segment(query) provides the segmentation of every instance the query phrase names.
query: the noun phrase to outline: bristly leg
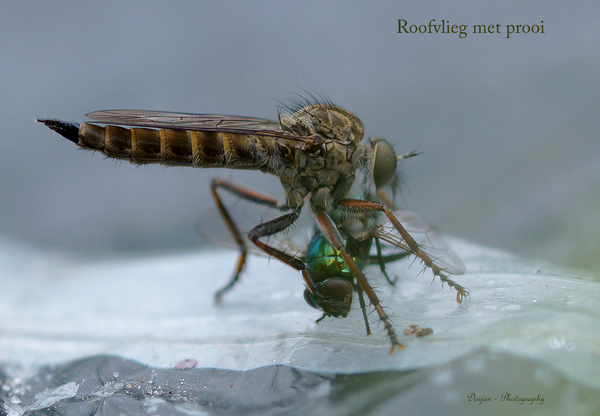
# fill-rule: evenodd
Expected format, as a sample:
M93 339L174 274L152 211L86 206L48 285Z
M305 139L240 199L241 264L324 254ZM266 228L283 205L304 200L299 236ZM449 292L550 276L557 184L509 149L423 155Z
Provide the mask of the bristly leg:
M231 289L239 280L241 274L245 266L248 252L245 240L221 199L216 189L223 189L239 197L255 203L273 208L279 208L278 201L268 196L262 195L239 186L227 181L218 179L211 180L211 191L217 205L217 207L224 221L240 252L234 273L229 282L215 293L215 302L220 303L222 296Z
M317 222L322 233L333 246L341 255L357 280L358 284L366 294L370 302L378 314L380 320L383 324L392 344L391 354L396 346L403 349L406 347L398 341L398 338L389 317L385 312L376 294L364 275L347 251L342 238L337 227L329 215L324 212L315 212Z
M252 243L269 255L274 257L295 269L301 271L309 291L315 295L321 302L325 313L316 322L318 323L327 316L346 316L347 310L345 314L327 307L332 299L323 298L324 294L312 277L303 259L288 254L276 248L262 242L261 238L277 234L286 230L295 223L299 215L298 209L290 213L284 214L274 219L258 225L249 232L248 237ZM288 209L274 199L243 188L226 181L216 179L211 182L211 189L219 210L240 251L240 256L234 273L228 284L215 294L216 302L237 283L245 265L248 250L244 239L233 219L222 201L217 189L223 189L242 198L261 205L279 209L283 211ZM362 286L358 285L359 300L365 323L367 335L371 334L369 323L367 318ZM391 329L395 339L391 325L387 324L386 329ZM350 302L346 305L349 311ZM395 344L400 345L396 339ZM327 293L329 297L333 293Z
M364 299L363 290L360 284L358 286L357 284L357 289L359 301L359 303L362 313L366 328L367 335L372 335L371 331L366 310L366 305Z
M430 268L435 276L439 277L441 281L457 291L457 303L461 303L464 298L468 296L469 292L461 285L453 281L440 267L435 264L435 260L422 250L420 246L406 230L395 216L391 210L387 208L385 204L379 202L350 199L344 199L339 202L339 207L343 209L347 209L366 213L379 211L384 213L401 236L406 244L406 249L413 255L422 260L426 267Z

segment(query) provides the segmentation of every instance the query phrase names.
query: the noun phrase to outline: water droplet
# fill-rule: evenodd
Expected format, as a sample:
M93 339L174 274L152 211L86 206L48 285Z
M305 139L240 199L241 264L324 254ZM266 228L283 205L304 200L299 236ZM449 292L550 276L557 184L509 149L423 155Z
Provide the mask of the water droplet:
M434 374L432 382L438 385L449 385L452 381L454 377L453 378L453 374L451 371L447 370L448 371L440 371Z
M175 369L179 369L184 370L192 369L196 367L198 363L198 361L194 359L186 359L181 361L175 365Z
M538 367L533 372L535 379L543 385L547 389L554 389L558 381L554 373L549 368L543 367Z
M560 349L565 347L566 343L564 337L558 337L554 336L549 338L549 342L550 348L555 349Z
M486 366L486 361L484 357L482 356L476 356L465 360L464 366L467 371L474 374L478 374L483 373L484 370Z

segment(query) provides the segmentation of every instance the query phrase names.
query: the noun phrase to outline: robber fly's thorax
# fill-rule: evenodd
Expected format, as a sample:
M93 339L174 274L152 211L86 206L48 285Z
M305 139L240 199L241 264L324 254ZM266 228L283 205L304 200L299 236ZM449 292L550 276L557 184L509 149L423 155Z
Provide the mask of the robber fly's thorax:
M280 126L291 133L303 136L319 136L318 144L293 149L294 163L280 176L286 195L286 201L289 207L301 207L305 198L310 192L311 196L310 204L314 210L330 212L335 206L337 201L347 195L353 183L357 166L364 153L364 148L360 144L364 131L362 124L358 118L348 111L332 105L315 104L304 107L289 116L280 117Z

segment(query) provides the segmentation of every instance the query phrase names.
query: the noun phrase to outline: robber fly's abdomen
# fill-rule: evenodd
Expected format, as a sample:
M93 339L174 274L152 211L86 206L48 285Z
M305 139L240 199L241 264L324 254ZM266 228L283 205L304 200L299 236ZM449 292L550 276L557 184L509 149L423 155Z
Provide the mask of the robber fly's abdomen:
M202 167L220 167L238 169L262 169L273 164L271 159L280 154L280 146L275 139L270 137L221 132L171 129L127 128L111 125L101 126L83 122L79 127L78 138L78 145L84 148L100 151L108 157L127 160L135 164L154 164Z

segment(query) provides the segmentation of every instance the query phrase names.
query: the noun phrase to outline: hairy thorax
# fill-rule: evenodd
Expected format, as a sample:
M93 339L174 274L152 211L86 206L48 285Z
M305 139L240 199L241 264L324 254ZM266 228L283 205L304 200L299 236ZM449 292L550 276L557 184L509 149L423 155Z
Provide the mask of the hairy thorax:
M286 195L286 202L289 207L293 208L302 206L306 196L310 194L310 203L313 210L328 212L335 208L338 200L345 197L349 192L355 177L355 173L363 152L362 146L358 146L365 132L359 119L351 113L334 105L317 104L304 107L288 117L279 118L282 128L292 133L303 136L318 136L323 140L317 145L307 146L291 143L287 146L283 172L279 173Z

